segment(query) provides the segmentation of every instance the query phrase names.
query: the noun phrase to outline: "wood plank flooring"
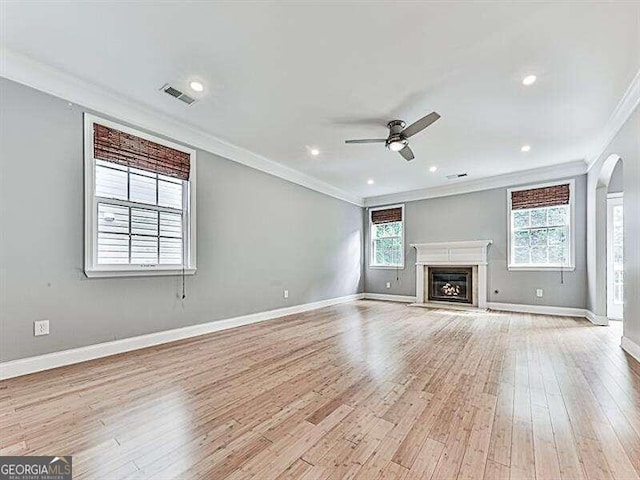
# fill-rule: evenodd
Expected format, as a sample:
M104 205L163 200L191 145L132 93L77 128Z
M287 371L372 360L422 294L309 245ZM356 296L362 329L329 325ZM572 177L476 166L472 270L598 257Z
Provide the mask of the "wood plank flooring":
M4 455L73 455L74 479L301 479L305 480L340 479L368 480L381 479L640 479L640 365L619 349L621 326L597 327L582 319L493 312L485 313L421 309L393 303L360 301L0 382L0 452Z

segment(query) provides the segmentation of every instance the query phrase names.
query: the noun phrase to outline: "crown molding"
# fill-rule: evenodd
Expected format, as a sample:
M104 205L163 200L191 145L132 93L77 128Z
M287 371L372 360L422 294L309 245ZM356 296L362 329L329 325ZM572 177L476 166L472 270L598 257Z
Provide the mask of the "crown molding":
M597 161L602 155L626 122L640 102L640 69L636 74L608 120L602 132L596 139L591 146L587 159L588 166L587 170L590 170Z
M448 196L498 188L510 187L525 184L553 180L585 174L588 170L585 161L578 160L561 164L516 172L490 177L456 183L452 185L445 185L411 191L365 198L365 207L370 207Z
M52 95L99 113L170 138L193 147L198 148L324 194L362 207L364 203L362 198L251 151L222 140L207 132L111 91L7 49L0 51L0 76Z
M636 75L610 117L602 133L592 145L586 162L575 161L553 166L515 172L498 176L466 181L454 184L365 198L348 192L256 153L223 140L201 129L106 89L7 49L0 51L0 76L66 100L86 108L167 137L294 183L329 196L360 206L374 206L446 196L553 179L586 173L602 154L640 102L640 70Z

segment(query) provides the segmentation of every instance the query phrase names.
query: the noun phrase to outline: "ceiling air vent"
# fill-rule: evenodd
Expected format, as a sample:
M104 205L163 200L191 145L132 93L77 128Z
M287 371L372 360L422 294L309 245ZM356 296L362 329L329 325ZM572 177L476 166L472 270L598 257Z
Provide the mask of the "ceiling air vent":
M166 83L160 90L175 98L189 105L193 104L197 100L193 98L174 87Z
M447 175L446 178L450 180L466 177L469 174L465 173L458 173L460 174Z

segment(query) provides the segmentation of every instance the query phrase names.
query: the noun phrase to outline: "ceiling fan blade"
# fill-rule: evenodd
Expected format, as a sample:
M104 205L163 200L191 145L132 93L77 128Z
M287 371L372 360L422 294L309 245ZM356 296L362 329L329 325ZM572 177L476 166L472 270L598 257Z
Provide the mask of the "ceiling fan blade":
M386 139L358 139L356 140L346 140L345 143L348 144L355 144L374 143L382 143L386 142Z
M440 118L439 114L435 112L431 112L431 113L420 119L404 129L401 133L406 139L418 133L426 128L436 121Z
M414 159L415 158L413 153L410 147L408 145L399 151L399 152L403 157L405 160L410 161Z

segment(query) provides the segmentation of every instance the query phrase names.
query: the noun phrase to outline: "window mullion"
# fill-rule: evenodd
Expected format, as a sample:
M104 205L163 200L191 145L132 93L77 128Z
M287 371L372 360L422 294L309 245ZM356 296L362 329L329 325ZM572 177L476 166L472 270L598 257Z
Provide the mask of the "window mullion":
M157 215L157 261L159 265L160 263L160 213L158 210Z
M158 211L156 212L157 224L157 244L156 253L157 257L156 257L158 266L160 263L160 212ZM157 207L159 204L159 177L157 173L155 175L155 203Z
M132 208L128 207L128 215L129 239L129 249L128 247L129 253L129 265L133 264L132 263Z
M142 209L172 213L179 214L183 214L184 210L148 204L126 200L116 199L105 197L95 196L96 202L114 205L124 206Z

